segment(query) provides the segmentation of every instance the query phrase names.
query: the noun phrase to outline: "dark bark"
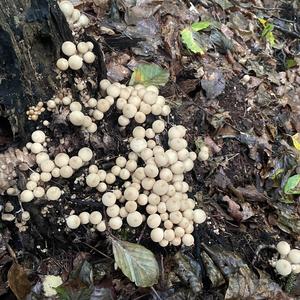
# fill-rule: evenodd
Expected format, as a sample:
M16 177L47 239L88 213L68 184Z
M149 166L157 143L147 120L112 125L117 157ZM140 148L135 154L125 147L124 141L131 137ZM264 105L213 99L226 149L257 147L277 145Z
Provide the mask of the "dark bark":
M0 11L0 135L5 130L9 121L15 140L26 138L25 126L27 118L25 113L28 106L35 104L39 101L44 101L52 97L56 86L54 69L55 63L60 53L60 47L63 41L68 40L73 40L71 32L65 19L54 0L1 0Z

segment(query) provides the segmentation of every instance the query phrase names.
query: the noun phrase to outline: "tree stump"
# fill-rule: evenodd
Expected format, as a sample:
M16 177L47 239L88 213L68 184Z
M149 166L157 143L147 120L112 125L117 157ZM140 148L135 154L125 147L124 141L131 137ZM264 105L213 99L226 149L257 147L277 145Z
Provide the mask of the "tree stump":
M66 40L73 40L72 35L64 16L59 9L55 0L2 0L0 8L0 118L0 134L3 138L0 141L0 147L5 148L13 141L23 141L27 138L28 127L26 123L27 118L26 114L27 106L34 105L39 101L44 101L52 97L56 86L54 68L56 60L59 56L61 43ZM10 134L11 136L10 142L8 142Z

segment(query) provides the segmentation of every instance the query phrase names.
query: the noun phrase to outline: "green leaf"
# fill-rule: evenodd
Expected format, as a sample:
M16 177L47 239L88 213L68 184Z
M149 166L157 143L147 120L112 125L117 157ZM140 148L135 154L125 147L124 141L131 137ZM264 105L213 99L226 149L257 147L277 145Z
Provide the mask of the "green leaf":
M288 69L292 68L298 65L297 64L297 63L295 59L291 58L289 58L288 60L287 58L285 65L287 70Z
M290 177L287 181L284 187L284 193L287 194L300 194L300 174L296 174L296 175Z
M200 45L199 40L200 40L198 32L193 31L192 28L186 28L181 31L181 37L182 41L186 46L188 49L194 53L198 53L202 55L205 53L205 49Z
M155 64L140 64L135 68L130 80L129 85L142 84L146 86L152 85L159 86L163 86L168 82L169 78L169 71L166 70Z
M202 21L200 22L196 22L191 25L192 29L195 31L199 31L203 30L207 28L211 25L211 22L209 21Z
M139 287L150 287L158 282L159 274L159 267L157 262L152 252L146 248L138 244L131 243L123 241L113 239L112 242L114 258L117 265L122 271L125 276L126 276Z

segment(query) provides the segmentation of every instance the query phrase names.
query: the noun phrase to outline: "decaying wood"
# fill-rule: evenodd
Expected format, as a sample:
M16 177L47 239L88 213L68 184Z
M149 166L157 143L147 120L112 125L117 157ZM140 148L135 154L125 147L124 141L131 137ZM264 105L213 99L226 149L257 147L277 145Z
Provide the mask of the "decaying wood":
M59 56L60 46L64 40L72 40L72 35L63 16L54 0L2 0L0 7L0 104L0 115L8 119L11 125L13 134L23 140L27 137L25 130L26 117L25 113L28 106L35 104L39 101L44 101L51 97L56 87L54 69L55 61Z

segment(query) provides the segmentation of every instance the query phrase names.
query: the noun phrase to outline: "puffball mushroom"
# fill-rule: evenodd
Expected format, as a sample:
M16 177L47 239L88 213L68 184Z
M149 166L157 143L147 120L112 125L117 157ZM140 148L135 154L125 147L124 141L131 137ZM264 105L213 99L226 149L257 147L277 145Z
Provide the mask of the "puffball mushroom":
M49 188L48 189L46 193L47 199L53 201L57 200L59 199L61 195L61 191L60 188L56 187L57 186L53 186Z
M67 41L63 43L61 47L63 53L68 56L72 56L72 55L76 54L76 47L74 43L70 41Z
M291 249L290 248L290 244L285 241L281 241L277 244L276 248L280 255L283 257L287 256Z
M91 160L93 156L93 153L91 149L87 147L84 147L79 150L78 155L82 160L83 162L87 162Z
M157 120L153 122L152 127L152 128L155 133L159 133L163 132L165 128L165 124L164 121L161 120Z
M86 15L82 14L81 14L79 19L78 22L81 26L85 28L86 27L87 27L89 23L89 19ZM89 45L89 49L92 50L93 48L92 46L92 49Z
M110 192L105 192L107 193L103 194L102 199L102 203L106 206L110 206L114 205L116 201L116 197L114 193Z
M69 67L69 64L67 59L63 58L59 58L57 61L56 65L58 69L62 71L66 71Z
M114 98L115 98L119 97L121 90L117 85L113 84L112 84L108 86L106 90L107 95L112 96Z
M30 149L32 153L37 154L43 151L44 149L44 147L39 143L33 143Z
M77 70L81 69L83 65L83 61L82 57L79 57L81 56L75 54L75 55L70 56L68 60L69 67L73 70Z
M129 213L126 219L129 226L134 227L138 227L142 224L143 220L143 216L138 211L134 211L136 212Z
M79 42L77 45L77 48L78 52L83 54L89 51L89 47L87 43L83 42Z
M84 114L80 111L72 111L69 115L69 119L72 124L76 126L80 126L83 125L84 119Z
M97 174L92 173L90 174L86 177L86 184L90 187L97 187L99 185L100 181L100 176Z
M154 183L153 188L153 192L158 195L160 196L165 195L168 191L169 187L168 183L164 180L158 180Z
M72 215L66 218L66 222L67 226L71 229L77 229L80 225L81 222L79 217L76 215Z
M288 259L291 263L296 264L300 264L300 250L298 249L292 249L288 254Z
M182 243L186 246L192 246L194 243L194 237L190 234L184 234L182 238Z
M55 165L53 161L51 160L44 160L40 165L41 170L44 172L50 172L54 169Z
M164 236L164 230L161 228L155 228L151 230L150 236L152 240L152 241L157 242L159 242L163 240Z
M45 191L43 187L36 187L33 191L33 193L34 197L39 198L43 197L45 195Z
M69 159L69 164L72 169L76 170L82 167L83 163L82 159L78 156L74 156Z
M120 207L118 205L114 204L114 205L107 207L106 211L107 215L111 218L113 217L117 217L118 216L120 211Z
M134 201L138 199L139 195L139 191L134 187L130 186L131 187L126 188L124 192L124 196L126 200L130 201Z
M95 60L96 57L94 53L90 51L86 52L83 56L84 63L85 62L89 64L92 64Z
M209 159L209 148L207 146L203 145L200 149L199 153L198 154L198 160L203 161L205 161Z
M200 224L204 222L205 222L206 218L206 213L201 209L195 209L193 212L193 220L196 224Z
M73 4L69 1L63 1L59 3L59 7L62 12L65 16L65 17L69 18L71 17L74 10L74 8Z
M130 141L130 146L131 150L137 153L139 153L143 151L143 150L147 148L147 143L145 139L141 138L133 138L131 142Z
M89 221L91 224L95 225L99 224L102 220L102 214L98 211L92 211L94 212L90 213L89 217Z
M289 275L292 271L292 267L290 262L284 259L279 259L275 264L275 268L278 273L283 276L285 276Z
M147 219L147 224L149 227L153 229L159 227L159 226L161 222L161 217L157 214L154 214L150 215Z
M34 131L31 135L31 138L34 143L44 143L46 138L46 136L44 132L40 130L38 130Z
M107 89L111 84L109 80L105 79L103 79L102 81L101 79L99 86L100 84L100 88L104 91L107 90Z
M64 178L68 178L72 177L73 173L74 173L73 169L69 166L63 166L60 170L60 176Z
M79 215L80 220L81 224L85 225L89 223L90 221L90 214L87 212L81 212Z
M118 216L116 217L114 217L109 220L108 224L111 229L116 230L120 229L121 228L123 224L122 219Z
M101 221L96 227L97 231L102 232L104 232L106 230L106 226L105 221Z
M20 197L21 202L29 202L33 200L34 199L34 195L32 191L29 190L25 190L21 192Z

